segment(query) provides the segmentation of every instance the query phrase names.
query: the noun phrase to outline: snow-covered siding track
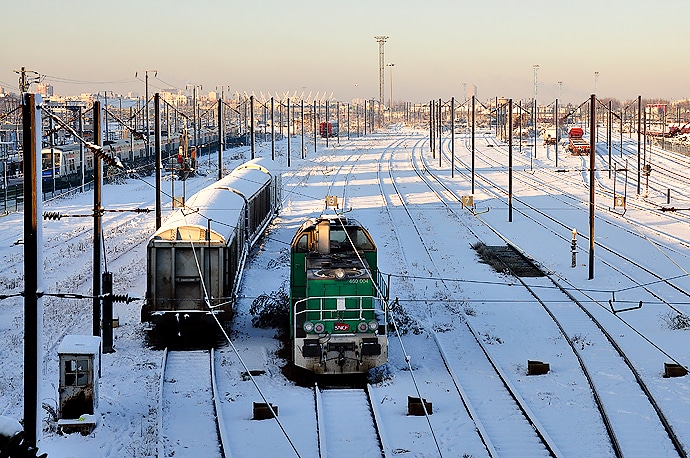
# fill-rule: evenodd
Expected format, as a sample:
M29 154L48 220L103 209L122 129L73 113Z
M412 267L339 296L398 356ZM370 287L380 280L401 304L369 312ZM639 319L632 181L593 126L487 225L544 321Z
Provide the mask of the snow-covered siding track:
M211 375L210 351L175 351L168 353L165 366L162 393L162 430L159 434L162 442L162 450L159 450L159 458L173 456L177 458L184 457L224 457L219 438L219 429L214 405Z
M492 360L468 325L468 332L454 332L453 348L462 348L463 352L446 352L441 342L444 338L443 334L430 330L447 370L466 409L476 426L477 431L491 456L562 456L555 443L499 368ZM414 205L408 206L404 194L398 187L393 171L391 155L389 175L395 194L406 211L419 239L429 257L430 266L435 265L432 250L426 246L426 237L418 227L414 215ZM492 389L493 396L490 403L485 402L484 395L488 384ZM423 182L422 172L412 165L419 178ZM459 346L457 339L464 341ZM443 198L439 195L439 200L443 203ZM432 193L437 192L430 187Z
M612 445L617 455L624 455L636 450L644 450L647 456L666 456L673 448L681 456L687 455L666 418L635 369L622 352L606 334L603 328L578 307L572 307L571 297L567 297L561 292L554 293L550 291L536 293L534 288L517 278L547 310L559 327L577 355L585 374L588 378L610 436ZM572 336L592 338L597 341L590 345L597 345L596 357L592 352L584 353L585 345L579 351ZM615 390L610 389L611 380L601 376L602 372L617 375L618 382ZM544 300L539 297L546 294L557 295ZM625 416L620 413L634 411L637 415ZM500 232L484 222L489 227L497 234ZM530 284L539 283L538 279L533 279ZM437 179L446 191L450 190ZM566 317L559 317L557 313L564 313ZM596 367L595 371L587 368L593 365ZM544 289L548 286L549 281L545 280ZM506 243L516 244L504 238ZM655 438L651 441L648 440L650 436ZM617 396L610 396L613 391Z
M447 367L461 396L471 409L473 418L492 456L536 457L541 456L563 456L545 428L531 410L497 364L491 357L474 330L467 323L470 333L458 332L453 336L452 349L461 342L462 352L444 350L442 342L448 340L444 333L432 333ZM487 388L492 394L490 403L485 400ZM479 351L468 350L479 345ZM480 355L481 351L485 354L485 359Z
M602 414L612 430L612 436L621 456L676 456L687 456L666 419L632 365L619 348L612 344L601 327L579 307L575 307L563 299L565 295L561 290L547 289L551 283L547 277L541 280L532 279L529 289L538 299L557 323L572 345L573 350L578 354L595 387L602 406ZM544 282L537 296L534 287L539 285L540 281Z
M384 456L377 425L367 392L362 389L349 389L339 388L323 390L315 386L316 411L318 416L319 456L323 458L351 457L355 451L357 455L367 457Z

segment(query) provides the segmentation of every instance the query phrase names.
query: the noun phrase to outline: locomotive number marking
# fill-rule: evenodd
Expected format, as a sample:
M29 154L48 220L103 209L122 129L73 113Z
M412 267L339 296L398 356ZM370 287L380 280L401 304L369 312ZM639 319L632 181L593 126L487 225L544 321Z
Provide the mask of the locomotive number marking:
M351 279L350 278L349 283L367 283L370 281L367 279Z

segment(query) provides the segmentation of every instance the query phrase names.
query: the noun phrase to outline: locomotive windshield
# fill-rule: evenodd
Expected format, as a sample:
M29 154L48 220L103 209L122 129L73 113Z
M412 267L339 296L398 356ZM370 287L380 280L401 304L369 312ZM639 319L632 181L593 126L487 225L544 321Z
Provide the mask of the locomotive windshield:
M340 220L321 219L311 219L304 223L293 240L291 245L294 253L307 253L311 252L324 254L335 253L351 253L355 251L368 252L376 252L376 247L367 230L352 219L346 222L344 218Z
M339 249L345 251L352 251L352 244L358 250L373 250L374 246L372 242L364 231L358 227L346 227L344 231L341 226L340 228L331 228L330 235L331 249Z

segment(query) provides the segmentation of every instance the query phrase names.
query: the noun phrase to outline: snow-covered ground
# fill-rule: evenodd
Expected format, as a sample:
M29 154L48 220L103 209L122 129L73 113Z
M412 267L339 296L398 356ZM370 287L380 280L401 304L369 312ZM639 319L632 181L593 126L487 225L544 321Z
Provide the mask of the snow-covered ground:
M481 261L471 246L481 240L488 245L503 245L509 240L561 282L605 327L639 372L687 450L690 446L690 384L687 377L662 378L665 361L689 365L689 328L672 329L672 319L690 312L688 215L655 212L665 201L663 180L657 175L646 199L628 192L626 213L598 195L594 280L588 278L588 173L582 159L559 152L559 173L553 152L540 145L535 159L527 148L514 154L513 222L508 221L507 147L488 134L477 142L476 215L452 200L451 191L459 196L471 194L466 138L457 135L455 149L457 170L451 176L449 156L431 157L427 134L398 128L361 138L318 145L317 155L308 144L305 160L294 157L287 168L285 142L278 143L275 170L283 173L283 208L248 264L231 334L233 345L220 348L215 355L220 408L229 441L228 456L320 456L313 389L296 386L282 375L275 330L253 329L249 309L255 297L276 292L288 281L289 244L296 229L307 218L323 212L325 195L340 195L350 213L368 228L378 246L380 271L391 275L391 298L397 298L408 321L389 337L389 362L376 374L371 391L386 456L488 456L491 449L499 456L533 456L547 453L539 441L527 437L532 427L521 429L522 417L489 363L485 351L563 456L611 456L615 455L591 390L577 361L580 357L592 375L625 455L678 456L648 405L629 399L630 372L620 372L607 340L589 328L584 314L543 278L524 279L561 320L564 333L530 292L510 275L498 273ZM159 402L162 351L150 347L139 319L140 302L114 305L120 326L115 329L114 353L103 354L99 407L100 423L91 436L57 435L46 411L40 450L52 457L133 457L156 456L187 456L177 445L161 444ZM91 218L64 218L44 223L44 283L47 292L89 294L91 286ZM103 221L107 268L114 274L114 292L142 298L145 294L146 242L154 228L154 214L108 213ZM58 370L56 349L64 334L91 334L91 300L44 298L44 347L42 403L56 409ZM22 418L23 311L20 296L0 301L0 416ZM22 224L21 213L0 217L0 293L13 294L22 291ZM153 178L104 186L103 203L108 210L154 206ZM324 434L331 438L328 456L352 456L358 448L357 436L371 426L342 430L338 422L326 421ZM45 203L45 210L74 214L88 213L93 204L91 193ZM279 420L252 421L252 403L262 401L257 386L268 400L279 407ZM407 396L420 396L434 403L429 419L407 415ZM542 360L551 366L547 375L527 376L527 360ZM210 173L186 182L188 195L212 182L216 174ZM606 249L616 249L673 284L677 290ZM227 169L250 157L248 149L227 150ZM570 239L573 226L580 232L576 268L571 267ZM690 189L674 188L675 206L688 208ZM613 178L598 170L598 188L613 189ZM190 443L205 422L189 417ZM435 176L449 188L432 192L422 175L433 185ZM271 157L270 143L258 145L257 156ZM247 369L266 371L250 380L242 375ZM643 307L615 314L610 311L636 306L642 300ZM300 149L301 139L293 138L293 156ZM476 430L485 431L490 445L481 439ZM347 418L350 405L342 405L342 415ZM458 392L462 390L470 407L464 405ZM566 341L576 342L577 354ZM618 193L624 186L618 174ZM427 169L419 176L413 169ZM449 155L448 138L443 149ZM169 214L169 198L163 201Z

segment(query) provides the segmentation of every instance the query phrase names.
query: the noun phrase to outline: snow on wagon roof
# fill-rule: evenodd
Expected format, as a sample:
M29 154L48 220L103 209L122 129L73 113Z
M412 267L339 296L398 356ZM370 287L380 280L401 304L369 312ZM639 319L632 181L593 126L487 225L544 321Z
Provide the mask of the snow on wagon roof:
M244 216L244 201L241 196L226 188L217 186L222 180L198 192L187 201L184 208L178 210L169 217L165 222L154 234L151 239L164 238L168 240L175 240L174 232L168 237L160 237L166 232L179 230L185 228L198 228L199 232L207 230L209 218L211 222L211 230L217 235L210 238L215 239L230 240L234 231L241 223Z
M173 213L153 235L151 239L177 240L179 235L183 240L198 241L205 236L209 219L211 220L211 239L226 242L232 238L232 234L243 221L245 199L251 198L264 186L271 180L270 172L257 163L251 162L235 169L230 174L195 194L186 201L185 207Z
M228 181L226 186L225 179L219 181L216 185L219 187L228 187L238 192L246 199L250 199L272 179L267 170L262 167L253 167L251 163L237 168L228 177L234 178Z

